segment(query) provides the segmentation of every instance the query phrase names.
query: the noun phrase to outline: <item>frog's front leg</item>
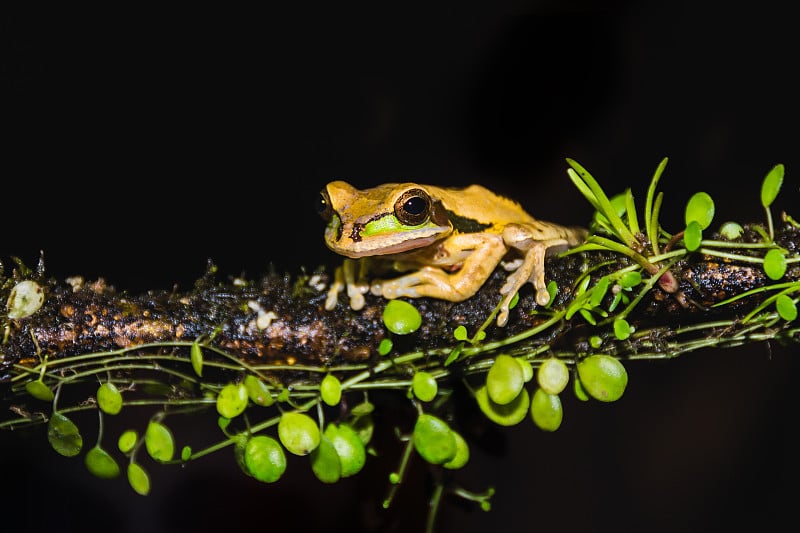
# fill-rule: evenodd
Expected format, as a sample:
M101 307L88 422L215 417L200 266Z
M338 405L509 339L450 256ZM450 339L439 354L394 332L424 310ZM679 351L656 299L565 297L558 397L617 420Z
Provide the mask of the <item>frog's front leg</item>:
M334 276L334 280L329 287L325 304L325 309L330 310L334 309L338 301L338 294L346 288L350 303L350 307L354 310L359 310L363 308L365 303L364 295L369 289L369 283L366 279L369 266L368 258L355 259L345 258L341 266L336 269Z
M457 302L462 301L474 295L491 274L508 250L501 235L484 233L466 233L453 236L444 243L444 250L439 252L442 258L466 256L456 272L447 272L438 266L425 266L414 272L390 280L375 280L372 285L372 293L391 299L403 296L412 298L429 297Z

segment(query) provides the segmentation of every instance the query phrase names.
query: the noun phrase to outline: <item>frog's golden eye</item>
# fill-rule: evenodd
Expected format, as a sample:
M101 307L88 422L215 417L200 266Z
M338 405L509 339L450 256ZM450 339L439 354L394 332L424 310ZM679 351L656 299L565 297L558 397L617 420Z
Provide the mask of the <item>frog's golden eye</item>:
M431 207L431 200L427 193L421 189L416 188L407 190L397 200L394 207L394 213L398 220L405 225L414 226L422 224L429 218Z
M318 214L327 222L331 220L333 214L333 210L330 198L326 190L321 190L317 208Z

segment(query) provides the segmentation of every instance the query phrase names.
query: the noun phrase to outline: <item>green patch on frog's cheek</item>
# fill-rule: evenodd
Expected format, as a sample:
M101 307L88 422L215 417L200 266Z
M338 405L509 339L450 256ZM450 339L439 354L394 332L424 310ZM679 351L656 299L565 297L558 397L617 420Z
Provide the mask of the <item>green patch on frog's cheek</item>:
M335 212L332 216L330 221L327 226L326 231L328 234L334 236L337 241L341 239L342 229L341 219Z
M360 237L370 237L376 235L390 233L397 233L419 229L427 227L436 227L436 225L429 221L416 226L403 225L393 214L389 214L366 223L363 227L360 233Z

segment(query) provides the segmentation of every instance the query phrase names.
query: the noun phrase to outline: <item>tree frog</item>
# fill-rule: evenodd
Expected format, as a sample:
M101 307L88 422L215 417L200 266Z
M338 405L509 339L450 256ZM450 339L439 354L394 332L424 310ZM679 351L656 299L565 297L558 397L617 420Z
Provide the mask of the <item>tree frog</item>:
M535 287L537 304L546 305L550 298L545 282L544 257L581 244L587 234L586 229L561 226L533 218L517 202L498 195L477 184L462 188L445 188L414 183L388 183L360 191L344 181L333 181L322 190L318 211L327 224L324 235L325 242L331 250L346 257L341 267L337 268L327 294L325 309L330 310L336 306L339 293L346 289L352 310L362 309L367 291L388 299L400 297L429 297L458 302L473 296L499 264L511 273L500 290L502 299L497 317L498 326L507 324L510 303L519 289L528 281ZM367 279L370 274L405 273L391 279Z

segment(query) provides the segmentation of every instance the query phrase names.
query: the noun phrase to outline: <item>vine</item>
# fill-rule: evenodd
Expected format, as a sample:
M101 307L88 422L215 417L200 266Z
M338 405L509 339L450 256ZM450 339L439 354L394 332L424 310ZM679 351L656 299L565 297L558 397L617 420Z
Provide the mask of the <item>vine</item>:
M33 271L17 260L11 276L0 278L0 292L7 300L0 359L7 371L5 399L17 417L0 420L0 429L45 424L52 449L66 458L82 455L88 472L102 479L125 477L134 492L147 496L152 487L143 455L160 465L183 465L230 447L242 472L263 483L277 483L287 470L287 454L305 457L318 481L329 484L358 474L375 451L372 437L376 426L371 391L399 391L414 414L413 426L395 428L402 450L395 470L387 473L387 491L381 506L390 508L416 454L434 469L454 472L468 466L471 448L450 413L453 396L466 391L491 424L514 426L528 420L545 432L558 431L563 419L561 395L571 393L583 401L614 402L623 396L629 379L622 360L664 359L709 346L725 347L755 341L797 339L797 305L800 276L793 268L800 257L780 241L781 230L793 236L799 225L789 215L783 215L784 229L776 231L770 209L783 183L784 166L775 164L762 181L761 202L766 214L766 225L727 222L708 237L716 209L710 194L700 191L685 205L685 227L671 234L658 221L665 195L656 189L667 164L666 158L656 168L647 191L643 211L639 214L631 189L610 198L596 179L576 161L568 160L567 175L595 210L587 242L562 254L559 260L575 259L575 269L549 282L550 303L538 307L519 294L510 305L530 322L519 331L492 329L499 303L476 325L445 320L440 324L449 334L410 350L408 340L427 328L437 331L420 312L421 304L398 300L383 302L378 331L372 335L367 356L357 360L339 360L326 353L317 354L319 361L298 362L290 354L269 363L243 355L233 348L246 344L246 331L269 332L279 316L257 300L225 288L226 310L251 318L237 329L213 313L189 341L174 334L113 349L64 354L45 347L33 324L55 294L53 283L45 280L43 262ZM172 433L171 419L215 409L220 437L215 442L195 444ZM472 492L454 482L452 476L437 476L429 507L428 530L433 530L441 498L446 491L489 511L494 489ZM697 259L745 272L746 284L718 280L715 294L700 302L707 292L684 274ZM145 423L108 436L103 420L138 409L150 415ZM77 412L97 411L97 440L85 454L82 432L72 419ZM667 304L693 316L677 327L664 326L653 316ZM316 293L324 277L304 276L291 288L294 297ZM75 281L74 292L91 289ZM69 308L61 300L58 312L63 316ZM65 399L66 391L79 391Z

